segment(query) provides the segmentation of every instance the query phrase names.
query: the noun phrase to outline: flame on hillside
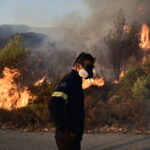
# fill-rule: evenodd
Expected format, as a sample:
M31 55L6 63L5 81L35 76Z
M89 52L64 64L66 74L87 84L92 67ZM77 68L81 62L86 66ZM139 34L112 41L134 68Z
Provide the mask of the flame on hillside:
M119 79L117 80L112 81L112 84L119 84L121 80L125 75L126 71L121 71L120 76L119 74Z
M20 79L21 73L16 69L12 69L5 67L2 74L4 75L2 76L4 77L0 78L0 108L6 109L9 110L18 108L23 107L27 105L32 98L33 101L36 97L32 95L28 88L29 87L19 87L18 83L16 81L19 77Z
M102 78L98 78L94 79L89 79L85 80L84 78L82 86L84 90L85 89L88 88L93 85L96 86L100 87L104 85L105 83L104 79Z
M124 77L125 73L125 71L121 71L120 76L119 74L119 79L122 79Z
M147 24L144 24L142 27L141 35L140 42L139 46L146 51L149 49L150 49L150 29Z
M128 33L131 31L131 27L128 25L124 25L124 31Z
M44 81L45 81L46 77L44 75L44 77L33 84L35 86L41 86Z

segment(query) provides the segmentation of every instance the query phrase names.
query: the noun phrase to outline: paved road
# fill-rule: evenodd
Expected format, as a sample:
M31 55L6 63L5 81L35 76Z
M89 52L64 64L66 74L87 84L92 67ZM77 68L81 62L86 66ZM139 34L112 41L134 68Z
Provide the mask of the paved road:
M82 146L82 150L150 150L150 135L146 135L126 134L114 134L110 133L108 134L94 134L96 135L89 134L85 134L83 138ZM54 139L54 134L50 133L29 133L18 131L10 131L0 130L0 150L56 150L56 147Z

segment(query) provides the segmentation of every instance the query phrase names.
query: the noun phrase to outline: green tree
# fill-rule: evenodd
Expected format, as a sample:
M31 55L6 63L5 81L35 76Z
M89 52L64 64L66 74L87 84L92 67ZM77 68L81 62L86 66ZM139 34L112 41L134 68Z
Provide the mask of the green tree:
M24 57L28 54L28 50L24 48L23 47L21 36L19 34L9 40L8 44L4 47L6 48L1 49L0 52L0 70L1 70L6 66L10 66L14 63L18 61L20 59Z

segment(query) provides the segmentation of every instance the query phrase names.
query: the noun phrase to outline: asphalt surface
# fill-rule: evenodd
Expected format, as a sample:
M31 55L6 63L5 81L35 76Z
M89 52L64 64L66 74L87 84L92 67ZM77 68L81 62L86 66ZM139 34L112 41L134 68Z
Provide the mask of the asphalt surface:
M82 150L150 150L150 134L148 135L127 134L116 133L114 134L110 133L108 134L85 134L83 138L82 145ZM52 133L30 133L18 131L12 131L0 130L0 150L57 150L54 138L54 134Z

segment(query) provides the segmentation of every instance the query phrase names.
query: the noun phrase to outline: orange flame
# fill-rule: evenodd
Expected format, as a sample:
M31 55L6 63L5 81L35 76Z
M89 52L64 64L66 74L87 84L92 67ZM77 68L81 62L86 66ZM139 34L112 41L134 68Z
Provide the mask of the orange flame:
M0 78L0 108L6 109L9 110L18 108L23 107L27 105L31 99L34 100L35 98L28 89L28 87L19 87L19 86L15 80L16 79L18 79L21 75L21 73L16 69L12 69L5 67L2 74L4 75L2 76L4 77Z
M39 80L32 85L36 86L40 86L44 81L46 77L43 77L43 78Z
M125 71L121 71L120 76L119 74L119 79L122 79L124 77L125 73Z
M93 85L96 86L100 87L104 85L105 83L104 79L102 78L98 78L94 79L86 79L88 80L83 79L83 84L82 85L83 89L89 88L89 87Z
M142 27L141 37L140 41L141 41L139 45L140 47L146 51L149 49L150 49L150 34L149 36L150 30L147 24L144 24Z
M126 71L121 71L120 76L119 74L119 79L117 80L112 81L112 84L119 84L121 80L125 75Z
M128 25L124 25L124 31L128 33L131 31L131 27Z

